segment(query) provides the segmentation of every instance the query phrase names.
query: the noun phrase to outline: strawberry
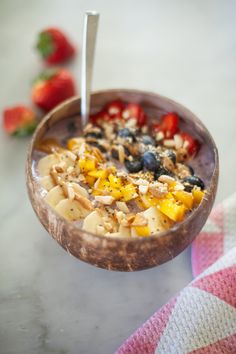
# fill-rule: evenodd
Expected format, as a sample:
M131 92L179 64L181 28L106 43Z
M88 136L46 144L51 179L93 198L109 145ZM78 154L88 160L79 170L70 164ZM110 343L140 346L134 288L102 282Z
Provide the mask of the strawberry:
M174 135L178 132L179 128L178 129L179 122L179 118L177 114L172 112L171 112L169 113L168 113L161 118L161 122L153 125L155 126L153 126L155 132L159 132L159 131L163 132L166 138L173 138Z
M186 143L186 146L187 150L190 155L193 155L198 151L199 147L199 142L195 139L189 134L184 132L181 132L180 134L184 142L184 146Z
M102 110L97 113L90 115L90 121L94 124L95 124L99 125L101 121L106 121L110 120L110 117L106 110Z
M125 107L125 104L120 100L115 100L105 105L104 110L108 113L112 120L113 119L120 119L122 115L122 113Z
M32 101L39 107L45 111L49 111L63 101L75 95L75 87L74 80L71 74L67 70L61 69L50 69L45 71L38 76L35 81L33 85L32 92Z
M4 129L8 134L18 136L26 136L31 134L35 129L37 125L36 114L29 108L23 105L17 105L17 106L6 108L3 113L3 125Z
M75 54L75 49L63 32L57 28L47 28L40 33L38 39L36 47L39 52L44 60L45 60L47 64L56 64L64 62L72 58Z
M147 117L144 112L140 105L139 105L135 103L128 103L124 111L123 112L122 116L125 120L133 118L136 119L138 126L140 126L140 127L146 124L147 120Z

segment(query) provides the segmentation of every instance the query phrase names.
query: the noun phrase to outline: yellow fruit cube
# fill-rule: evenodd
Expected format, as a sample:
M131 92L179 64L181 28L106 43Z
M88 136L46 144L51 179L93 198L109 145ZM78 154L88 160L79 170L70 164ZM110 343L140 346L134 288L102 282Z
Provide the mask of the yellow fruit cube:
M92 159L87 159L87 158L85 159L83 158L79 160L79 165L81 172L87 172L92 171L96 169L96 161Z
M95 171L88 172L88 176L94 177L98 179L99 178L105 179L107 176L107 171L105 170L93 170Z
M124 201L126 202L131 200L137 197L139 195L137 195L135 186L131 184L127 184L126 186L120 188L123 198Z
M88 175L84 178L86 179L86 183L91 187L93 186L96 180L96 178Z
M160 202L160 211L167 216L172 220L177 222L183 220L185 213L186 209L184 205L178 205L177 203L170 199L165 199Z
M109 183L110 181L110 186L113 188L120 188L122 187L122 183L121 178L117 177L112 174L111 173L108 177Z
M145 208L149 208L149 207L158 205L160 201L160 199L149 194L143 195L144 194L140 194L140 196L139 196L142 203L144 207Z
M195 189L195 187L192 191L194 205L196 205L200 204L200 203L202 200L205 194L204 191L202 191L198 189Z
M134 228L138 236L140 236L145 237L150 236L150 230L149 226L134 226Z
M67 144L67 148L72 151L73 150L76 148L79 148L80 144L77 138L72 138L68 140Z
M193 205L193 196L192 194L185 191L177 191L173 193L173 194L177 201L179 201L185 205L188 209L191 209Z
M117 200L118 200L122 198L122 194L120 190L115 188L111 188L110 186L109 191L109 195L111 195L113 197Z

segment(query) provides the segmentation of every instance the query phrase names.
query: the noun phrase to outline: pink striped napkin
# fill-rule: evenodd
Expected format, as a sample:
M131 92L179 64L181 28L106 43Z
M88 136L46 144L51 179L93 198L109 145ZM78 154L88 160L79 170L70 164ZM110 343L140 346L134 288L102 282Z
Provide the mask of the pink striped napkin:
M236 193L214 209L202 231L193 243L192 250L192 266L195 279L185 288L157 312L132 335L126 341L116 352L116 354L183 354L187 353L196 354L236 354Z

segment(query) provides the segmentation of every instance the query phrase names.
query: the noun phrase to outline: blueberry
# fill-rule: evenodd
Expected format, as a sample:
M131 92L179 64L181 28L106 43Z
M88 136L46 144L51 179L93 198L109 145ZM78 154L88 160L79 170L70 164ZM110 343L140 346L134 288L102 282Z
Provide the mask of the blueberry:
M155 140L150 136L148 135L143 135L141 139L141 143L142 143L146 145L150 145L155 146L156 144Z
M127 170L131 173L136 173L142 170L143 166L142 160L139 160L137 159L132 161L126 160L125 162L125 166Z
M116 148L112 148L111 151L111 155L114 159L119 160L119 154L117 149ZM132 155L131 154L129 150L125 145L124 147L125 155L128 156Z
M134 141L137 139L135 139L135 135L129 130L131 129L126 128L122 128L124 129L119 130L118 135L119 137L124 138L131 138L133 142Z
M160 162L160 157L159 155L149 151L146 151L143 155L142 159L144 168L150 171L154 172L158 170L160 166L161 160Z
M173 173L163 167L160 167L154 174L154 179L157 180L158 180L158 178L162 175L167 175L173 177Z
M190 165L186 165L189 170L189 173L192 175L194 175L194 170Z
M95 131L97 132L89 132L85 134L86 139L88 137L90 137L98 139L102 139L103 137L103 136L102 132Z
M170 150L168 150L167 153L167 157L172 161L175 166L176 163L176 155L174 151Z
M185 177L182 181L185 187L186 192L187 191L191 191L195 185L203 189L205 188L204 182L197 176L196 175L192 175L192 176Z

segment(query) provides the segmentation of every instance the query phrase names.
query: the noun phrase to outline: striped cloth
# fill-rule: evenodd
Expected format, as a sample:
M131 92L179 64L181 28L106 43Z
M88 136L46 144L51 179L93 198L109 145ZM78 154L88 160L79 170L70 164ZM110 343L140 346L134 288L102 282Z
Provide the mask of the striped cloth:
M236 231L236 194L214 209L202 231L192 245L192 266L195 279L185 288L158 311L131 336L126 341L116 352L116 354L183 354L187 353L196 354L236 354Z

